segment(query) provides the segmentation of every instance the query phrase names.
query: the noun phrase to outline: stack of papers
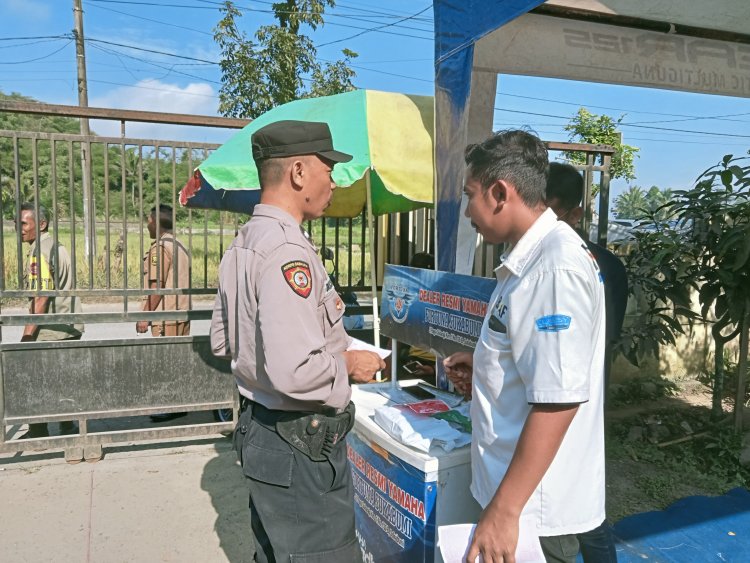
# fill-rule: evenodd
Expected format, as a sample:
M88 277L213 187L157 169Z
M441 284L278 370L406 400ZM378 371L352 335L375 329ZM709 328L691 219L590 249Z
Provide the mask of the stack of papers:
M418 414L409 408L383 406L375 409L374 418L375 422L393 438L404 444L427 453L433 445L439 446L447 452L471 442L471 435L461 432L453 427L447 422L422 414Z
M459 524L438 527L438 544L444 563L464 563L476 526L475 524ZM545 563L545 559L540 545L539 538L532 521L522 518L519 523L519 535L516 553L516 563ZM481 563L482 559L481 554L476 560Z

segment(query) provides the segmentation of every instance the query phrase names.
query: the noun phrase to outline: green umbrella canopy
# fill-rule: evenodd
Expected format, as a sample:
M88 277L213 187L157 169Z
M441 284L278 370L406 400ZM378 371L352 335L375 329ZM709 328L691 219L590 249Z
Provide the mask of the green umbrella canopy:
M433 201L434 166L433 159L434 106L432 97L408 95L367 90L356 90L332 96L301 99L276 107L254 120L226 142L198 167L202 178L216 190L246 190L259 188L257 169L252 159L250 140L252 133L271 122L283 120L325 121L330 127L335 149L354 155L350 162L336 164L332 177L338 186L326 215L334 217L350 217L360 214L367 201L366 190L368 175L371 189L373 213L377 215L410 210L431 205Z

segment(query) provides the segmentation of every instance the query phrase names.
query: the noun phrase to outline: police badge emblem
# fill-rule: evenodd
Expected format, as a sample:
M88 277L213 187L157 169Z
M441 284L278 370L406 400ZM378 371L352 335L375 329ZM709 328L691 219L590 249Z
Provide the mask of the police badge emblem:
M312 280L310 267L305 261L292 261L280 266L285 279L292 290L301 297L306 298L310 295L312 288Z

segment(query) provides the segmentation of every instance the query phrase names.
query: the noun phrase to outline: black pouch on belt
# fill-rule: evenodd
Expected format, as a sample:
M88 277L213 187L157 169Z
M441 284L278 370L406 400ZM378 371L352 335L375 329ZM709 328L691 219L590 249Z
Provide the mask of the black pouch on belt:
M355 407L351 401L343 412L333 416L328 416L321 414L311 414L289 419L281 419L276 421L276 431L284 440L314 461L324 461L335 445L342 440L354 425L355 416Z

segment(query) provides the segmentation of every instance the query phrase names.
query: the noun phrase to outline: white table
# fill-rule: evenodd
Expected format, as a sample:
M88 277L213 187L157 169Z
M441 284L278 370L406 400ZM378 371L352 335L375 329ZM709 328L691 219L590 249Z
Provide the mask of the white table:
M388 400L377 392L378 388L389 387L391 383L354 386L352 398L357 410L355 427L347 439L349 456L355 488L355 511L357 532L365 563L379 562L428 563L442 562L436 543L436 528L446 524L476 522L480 511L469 490L471 477L470 466L470 446L460 447L448 453L436 446L427 454L397 442L375 423L373 418L374 408L387 404Z

